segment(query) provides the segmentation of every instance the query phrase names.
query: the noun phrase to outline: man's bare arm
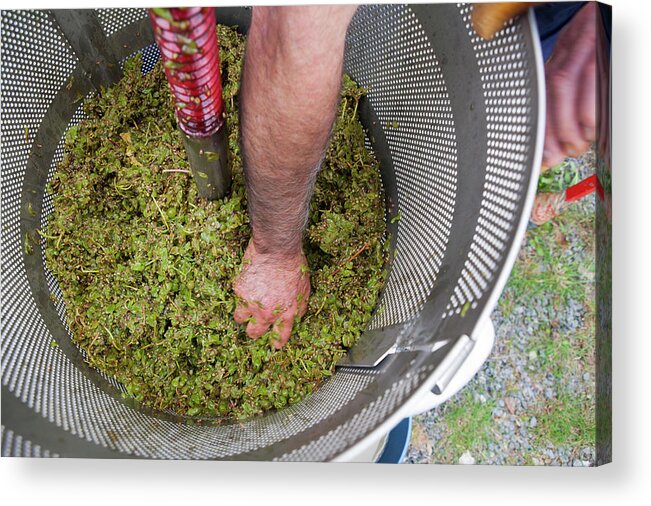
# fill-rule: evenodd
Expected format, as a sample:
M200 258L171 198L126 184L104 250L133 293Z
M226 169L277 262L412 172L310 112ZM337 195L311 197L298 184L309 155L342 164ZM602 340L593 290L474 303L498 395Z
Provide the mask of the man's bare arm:
M241 115L242 143L252 237L246 252L242 272L234 284L235 292L244 302L237 307L234 317L240 323L248 322L247 333L255 339L273 326L279 336L275 347L281 347L288 341L295 316L305 313L310 290L306 263L302 248L302 238L314 184L333 124L340 93L345 34L356 7L347 5L333 6L283 7L255 7L249 32L241 90Z

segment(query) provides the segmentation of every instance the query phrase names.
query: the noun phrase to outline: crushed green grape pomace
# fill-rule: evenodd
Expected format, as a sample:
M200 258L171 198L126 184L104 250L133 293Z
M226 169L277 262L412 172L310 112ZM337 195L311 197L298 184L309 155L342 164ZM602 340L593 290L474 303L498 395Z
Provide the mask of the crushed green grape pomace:
M230 28L218 27L224 96L229 134L229 155L233 173L232 191L225 199L210 202L198 198L176 125L173 98L169 92L161 64L143 76L139 56L125 63L123 80L84 103L86 119L66 132L66 154L50 184L54 208L42 237L46 242L46 264L58 280L66 307L67 320L75 342L84 350L88 363L119 381L129 396L152 408L190 417L230 421L248 418L301 401L333 374L335 364L364 331L384 281L387 252L382 191L377 161L364 145L364 133L355 113L364 91L345 75L336 125L311 203L304 245L311 272L312 293L306 315L295 322L290 342L280 350L273 349L271 332L257 340L250 339L232 317L236 302L232 289L250 233L240 149L237 105L245 38ZM364 245L364 250L351 261L347 261Z

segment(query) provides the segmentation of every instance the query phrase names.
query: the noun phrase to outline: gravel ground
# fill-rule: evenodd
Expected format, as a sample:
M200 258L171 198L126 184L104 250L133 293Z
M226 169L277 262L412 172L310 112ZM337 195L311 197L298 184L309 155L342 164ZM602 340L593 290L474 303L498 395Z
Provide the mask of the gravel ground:
M556 241L563 265L576 266L581 277L581 292L584 296L569 295L559 304L556 289L546 287L534 295L524 290L515 290L511 278L492 317L496 332L496 343L489 358L472 381L459 393L445 404L414 418L412 436L405 463L443 463L521 465L592 466L595 460L594 442L573 436L572 419L564 420L564 415L583 406L589 410L594 398L594 338L590 325L594 309L589 302L594 276L589 266L594 266L593 226L594 198L588 197L573 204L564 217L565 227L554 225L548 238L540 229L535 234L543 240ZM528 231L517 262L521 265L534 255L533 232ZM590 153L576 160L583 178L593 172L594 154ZM573 365L559 375L553 369L555 357L565 350L569 355L565 358ZM541 273L554 267L540 261L536 271ZM587 339L587 346L576 346L581 338ZM558 262L559 256L551 255ZM563 430L568 430L566 439Z

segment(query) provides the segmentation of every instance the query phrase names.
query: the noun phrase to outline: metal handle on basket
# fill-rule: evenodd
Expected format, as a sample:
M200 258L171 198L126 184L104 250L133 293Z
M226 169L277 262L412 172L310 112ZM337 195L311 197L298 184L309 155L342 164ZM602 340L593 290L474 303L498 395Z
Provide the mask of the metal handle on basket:
M432 390L428 392L416 401L412 407L411 417L430 410L446 401L460 390L474 377L488 357L493 346L495 335L494 327L489 317L480 321L471 336L462 336L436 370L437 379Z

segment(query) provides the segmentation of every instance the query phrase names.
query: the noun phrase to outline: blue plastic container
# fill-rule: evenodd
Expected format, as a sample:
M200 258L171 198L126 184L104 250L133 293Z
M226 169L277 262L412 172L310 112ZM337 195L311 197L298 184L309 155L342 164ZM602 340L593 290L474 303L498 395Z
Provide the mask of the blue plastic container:
M412 425L412 418L409 417L402 420L389 434L384 449L376 463L389 464L396 464L400 463L404 460L411 437Z

